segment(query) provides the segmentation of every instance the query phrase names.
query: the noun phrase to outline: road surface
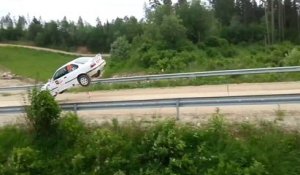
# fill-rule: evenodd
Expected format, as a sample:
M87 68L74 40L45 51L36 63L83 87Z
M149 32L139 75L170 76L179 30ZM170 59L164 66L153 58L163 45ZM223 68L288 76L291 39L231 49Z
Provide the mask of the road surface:
M57 96L56 100L60 103L75 102L109 101L120 100L130 100L168 98L193 97L229 96L242 95L252 95L275 94L300 93L300 82L279 82L275 83L265 83L218 85L190 86L180 87L133 89L90 92L72 93L65 93ZM290 128L300 128L300 104L294 104L292 105L274 105L252 106L232 106L218 107L221 113L225 115L225 118L232 122L240 122L245 121L252 122L261 120L276 121L285 127ZM176 114L176 109L172 108L159 108L157 109L129 109L94 111L89 111L79 112L79 114L85 121L93 123L97 122L98 123L109 121L113 118L117 118L121 121L127 121L131 119L146 121L159 120L169 118L175 118ZM180 120L184 122L199 124L205 123L216 111L217 107L191 107L187 108L180 108ZM22 105L26 104L26 94L15 93L17 94L10 93L12 94L0 94L0 106ZM21 117L14 117L7 115L3 116L0 116L0 123L4 124L22 121Z

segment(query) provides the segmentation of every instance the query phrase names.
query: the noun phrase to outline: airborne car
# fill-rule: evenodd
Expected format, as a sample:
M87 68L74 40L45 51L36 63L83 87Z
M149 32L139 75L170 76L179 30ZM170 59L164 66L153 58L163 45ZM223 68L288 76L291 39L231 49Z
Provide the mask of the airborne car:
M72 87L80 85L85 87L90 85L92 76L93 77L99 77L104 68L104 67L106 63L104 59L103 60L101 56L102 55L98 54L94 57L80 57L66 64L61 67L55 72L53 76L41 89L42 90L49 90L52 95L55 96L58 94L62 93Z

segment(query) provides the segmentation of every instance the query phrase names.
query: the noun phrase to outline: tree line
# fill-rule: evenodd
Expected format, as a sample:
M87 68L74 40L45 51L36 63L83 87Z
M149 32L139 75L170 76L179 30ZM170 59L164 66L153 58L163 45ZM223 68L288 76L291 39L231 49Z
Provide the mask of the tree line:
M157 48L164 49L184 50L191 45L198 46L205 42L209 43L212 38L219 38L233 44L262 42L268 45L283 41L300 42L300 0L209 0L208 5L199 0L178 0L175 4L170 0L150 0L145 10L145 19L139 20L133 17L116 18L115 20L103 22L98 18L96 19L97 23L93 26L86 22L80 17L77 22L71 21L65 17L61 20L45 22L40 18L35 17L31 20L27 19L23 16L20 16L16 19L9 14L0 18L0 41L29 41L39 46L60 48L67 50L74 50L83 45L93 52L110 52L112 43L122 36L128 43L156 44Z

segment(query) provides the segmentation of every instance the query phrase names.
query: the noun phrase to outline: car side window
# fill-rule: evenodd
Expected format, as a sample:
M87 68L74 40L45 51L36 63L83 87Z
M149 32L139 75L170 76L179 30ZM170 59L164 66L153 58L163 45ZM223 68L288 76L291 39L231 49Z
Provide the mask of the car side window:
M69 72L71 72L77 69L78 67L79 66L75 64L71 64L66 66L66 70Z
M64 68L59 69L55 74L53 77L54 81L55 80L67 74L68 72L66 68L67 67L62 67Z

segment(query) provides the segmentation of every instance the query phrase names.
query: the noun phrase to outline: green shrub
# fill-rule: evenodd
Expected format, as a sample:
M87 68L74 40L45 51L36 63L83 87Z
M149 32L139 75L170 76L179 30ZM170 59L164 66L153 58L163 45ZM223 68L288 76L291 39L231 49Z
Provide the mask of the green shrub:
M3 170L5 174L39 174L41 173L43 169L43 165L41 161L38 158L39 151L35 150L34 149L29 147L24 147L26 148L16 148L13 150L11 155L8 160L7 165L4 170Z
M14 147L24 147L30 144L32 140L28 132L25 128L21 128L16 126L6 126L4 127L0 127L0 165L1 163L1 162L5 162L7 157L10 155Z
M208 48L207 47L206 52L207 57L212 58L218 58L222 57L222 56L218 49L214 48Z
M221 48L221 52L222 56L226 58L230 58L234 57L238 54L236 49L232 47L228 46L225 46Z
M231 124L227 123L223 114L217 109L210 122L200 125L176 123L176 121L165 121L157 123L134 122L120 123L116 120L102 125L84 126L74 114L69 114L58 120L58 135L35 138L44 143L41 145L35 140L24 145L24 141L20 140L20 144L16 141L11 142L10 149L0 149L0 174L10 175L19 174L69 174L73 175L82 174L131 174L135 175L140 174L154 175L158 174L167 175L171 174L190 175L216 175L220 174L231 175L300 175L300 137L299 132L282 129L274 122L269 123L264 122L253 125L248 123L238 124ZM16 133L13 129L0 130L0 145L7 140ZM7 134L10 130L13 134ZM52 139L52 143L46 140ZM3 154L4 150L9 153Z
M204 174L206 175L221 175L219 174L226 175L267 175L269 174L266 170L264 165L259 162L255 161L253 161L251 165L248 167L241 167L243 166L239 165L239 162L228 161L221 159L216 168L210 169Z
M59 137L64 141L66 145L70 146L74 144L79 137L85 132L84 123L80 121L77 115L72 113L68 113L62 117L58 120L58 129L57 127L58 137Z
M141 156L141 160L146 166L142 173L149 174L147 173L154 174L162 171L162 174L166 174L170 173L175 169L179 168L177 164L181 159L184 154L184 151L186 147L186 143L184 141L181 137L180 132L177 128L175 122L166 122L155 127L147 132L146 134L142 139L142 145L140 149L144 151Z
M125 59L129 59L130 45L126 38L126 37L123 36L118 38L117 37L116 41L113 42L111 46L111 57L114 58L118 58L123 60Z
M213 36L208 38L205 40L205 45L209 47L219 47L226 46L228 45L228 41L225 39Z
M49 91L38 91L37 89L33 89L29 95L30 105L26 107L27 120L34 130L37 135L47 135L54 131L56 125L60 115L61 110L58 104L50 93Z
M127 142L120 136L116 133L108 129L102 128L104 129L97 129L91 133L91 135L85 140L78 144L83 148L82 152L78 153L73 157L72 162L75 171L77 172L90 174L92 172L98 174L112 174L120 170L124 167L129 163L124 155L127 155L125 150Z
M287 56L285 60L284 59L284 64L290 66L299 66L300 64L300 48L298 47L294 48L293 48L289 54L287 54Z

